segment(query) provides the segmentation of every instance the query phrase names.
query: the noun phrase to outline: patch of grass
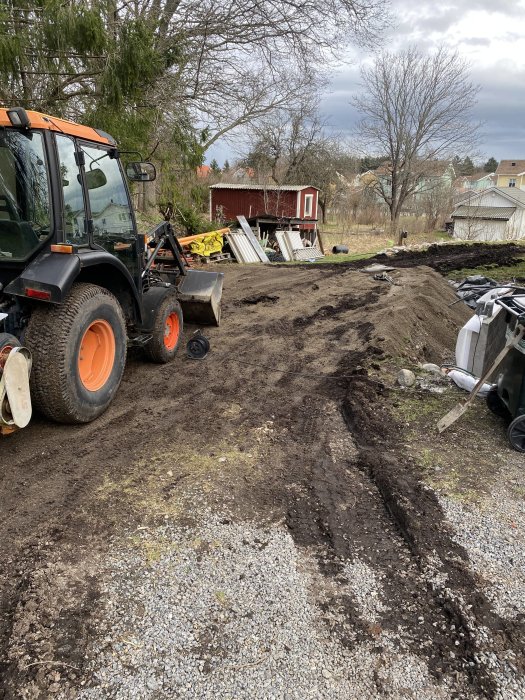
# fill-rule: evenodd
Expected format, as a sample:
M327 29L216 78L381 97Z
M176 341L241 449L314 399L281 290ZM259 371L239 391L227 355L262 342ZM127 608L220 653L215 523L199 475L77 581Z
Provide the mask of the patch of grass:
M374 253L350 253L348 254L337 254L327 255L322 259L316 260L316 264L331 263L336 263L349 262L358 260L367 259L373 257Z
M162 516L177 519L185 513L184 496L185 490L197 488L201 493L208 493L214 490L214 481L224 479L225 475L252 472L258 457L258 443L262 442L262 436L254 428L253 433L253 445L250 452L242 451L225 439L214 445L209 445L205 451L195 451L184 445L166 443L154 450L148 450L146 454L131 465L128 475L115 479L107 476L97 490L97 497L107 503L126 497L133 509L151 517ZM156 555L152 551L150 558Z
M336 232L331 228L327 230L323 227L321 235L325 250L332 250L334 245L343 245L348 246L350 256L354 255L371 256L386 248L391 247L398 242L393 240L390 231L386 229L379 231L370 229L354 231L350 230ZM408 245L430 244L442 241L454 241L450 235L441 231L434 231L430 232L421 232L409 233L407 241ZM326 262L332 262L331 258Z
M153 540L149 539L145 540L138 536L134 535L130 539L133 546L140 550L146 564L150 568L164 556L168 554L171 554L179 548L179 543L164 537L158 537Z
M342 263L371 258L376 254L374 253L350 253L348 254L328 254L323 258L314 260L311 264ZM288 265L304 265L307 261L301 260L303 261L289 261L279 264Z
M421 418L430 419L440 417L443 412L443 395L431 394L425 394L423 398L418 394L411 392L409 388L405 394L400 394L398 400L398 404L395 409L404 421L410 423L420 420Z
M470 268L463 268L459 270L454 270L447 274L448 278L455 281L459 281L469 276L477 275L481 275L492 278L499 282L505 282L514 279L525 279L525 255L519 262L512 265L501 266L497 264L492 264Z
M214 594L217 601L222 607L225 607L228 603L228 599L227 595L224 591L220 590L214 592Z

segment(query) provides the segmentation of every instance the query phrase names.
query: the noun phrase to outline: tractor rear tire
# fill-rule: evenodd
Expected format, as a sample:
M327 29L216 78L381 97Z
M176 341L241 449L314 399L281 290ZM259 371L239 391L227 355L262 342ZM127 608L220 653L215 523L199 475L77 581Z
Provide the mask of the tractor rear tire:
M107 290L94 284L76 283L62 305L40 305L35 307L31 315L24 341L32 353L33 361L31 380L31 393L34 406L43 414L56 422L78 424L91 422L105 411L113 399L121 381L125 366L127 346L126 327L122 310L118 300Z
M164 298L156 309L152 333L152 337L144 347L146 357L152 361L159 364L165 364L171 361L174 357L179 347L182 336L183 326L183 316L181 307L179 301L173 293L168 293Z

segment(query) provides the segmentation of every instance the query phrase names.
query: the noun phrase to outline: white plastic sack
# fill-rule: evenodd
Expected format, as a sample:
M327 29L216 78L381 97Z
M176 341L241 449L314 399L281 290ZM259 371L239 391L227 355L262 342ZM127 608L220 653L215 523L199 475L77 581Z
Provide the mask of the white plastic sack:
M447 376L453 380L457 386L469 392L471 392L479 379L459 369L452 369L447 372ZM490 390L492 389L493 385L489 383L484 383L478 393L479 397L486 397Z

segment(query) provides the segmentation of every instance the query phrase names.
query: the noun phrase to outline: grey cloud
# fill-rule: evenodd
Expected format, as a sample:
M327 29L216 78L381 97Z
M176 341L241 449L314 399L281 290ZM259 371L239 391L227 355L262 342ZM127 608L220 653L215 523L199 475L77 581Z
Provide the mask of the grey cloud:
M471 38L466 38L462 40L462 43L473 46L490 46L491 40L487 38L479 37L473 37Z
M425 15L431 14L441 14L453 11L460 17L470 11L484 11L503 14L509 16L518 16L522 15L525 9L525 3L521 0L454 0L450 2L444 3L438 8L433 0L392 0L392 6L393 12L402 15L403 11L414 10Z
M495 12L506 15L510 17L523 15L525 8L523 3L518 0L496 0L478 0L472 3L464 2L465 9L478 10L485 10L491 12Z
M470 2L470 0L458 0L437 7L435 2L430 2L426 0L393 0L392 8L395 19L395 26L391 32L392 37L403 35L411 35L419 33L444 33L471 11L484 11L501 14L508 17L523 16L525 12L525 4L516 0L477 0L477 2Z

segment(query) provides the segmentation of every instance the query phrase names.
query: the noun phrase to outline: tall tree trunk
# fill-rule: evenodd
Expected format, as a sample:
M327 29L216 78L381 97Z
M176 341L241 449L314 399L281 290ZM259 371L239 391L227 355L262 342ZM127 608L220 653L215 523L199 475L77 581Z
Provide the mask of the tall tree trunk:
M321 211L321 220L323 225L326 224L326 203L321 201L319 198L318 203L319 207Z
M396 245L402 245L402 233L399 226L400 213L395 211L391 212L390 233L392 240L397 241Z

